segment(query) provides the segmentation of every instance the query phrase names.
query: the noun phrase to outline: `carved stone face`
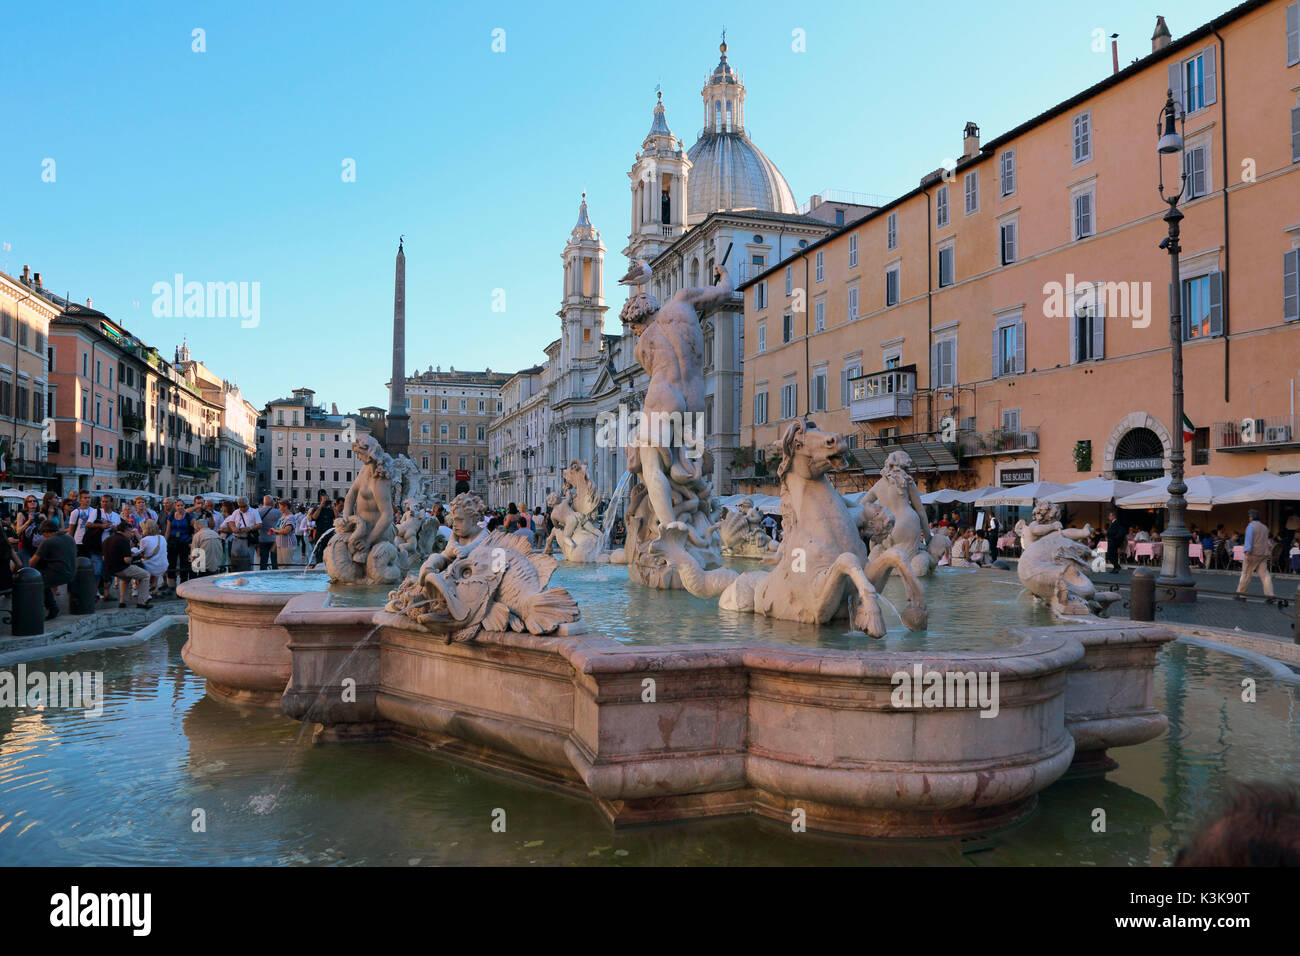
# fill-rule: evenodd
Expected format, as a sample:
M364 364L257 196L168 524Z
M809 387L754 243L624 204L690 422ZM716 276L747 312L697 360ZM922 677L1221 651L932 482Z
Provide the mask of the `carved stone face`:
M430 602L421 619L425 626L437 634L457 630L482 622L490 602L500 586L505 568L494 569L491 555L478 553L479 549L469 555L456 559L443 572L429 575L425 580L425 593Z
M478 531L477 524L484 512L483 502L476 496L463 494L454 499L449 507L449 524L456 536L462 538L468 538Z
M569 466L563 470L562 474L565 481L570 485L576 488L587 483L587 471L585 466L582 462L574 460L570 462Z

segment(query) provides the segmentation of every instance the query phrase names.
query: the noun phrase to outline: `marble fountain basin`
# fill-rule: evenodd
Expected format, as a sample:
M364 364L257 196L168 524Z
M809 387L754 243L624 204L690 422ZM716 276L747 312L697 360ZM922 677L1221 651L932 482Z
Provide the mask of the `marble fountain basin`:
M970 649L948 650L942 640L900 648L861 639L852 649L740 640L655 645L620 642L582 629L553 636L483 632L475 642L451 644L377 608L383 597L323 588L293 590L286 578L242 584L211 578L185 584L180 595L190 601L191 633L183 658L221 699L278 705L287 715L316 725L315 741L389 740L591 799L615 826L753 813L812 830L890 838L973 837L1011 826L1032 812L1039 792L1067 773L1103 772L1115 766L1109 749L1144 742L1165 733L1167 719L1153 706L1155 655L1175 635L1166 628L1099 619L1076 625L1007 627ZM698 633L708 638L711 608L700 603Z

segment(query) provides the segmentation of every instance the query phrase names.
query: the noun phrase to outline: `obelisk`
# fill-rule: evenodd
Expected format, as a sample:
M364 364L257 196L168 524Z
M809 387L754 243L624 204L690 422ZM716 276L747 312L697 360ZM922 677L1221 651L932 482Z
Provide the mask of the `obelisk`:
M405 261L402 238L399 238L399 247L396 258L394 300L392 374L390 389L390 407L388 413L385 446L388 453L394 457L409 454L409 415L406 408L405 387Z

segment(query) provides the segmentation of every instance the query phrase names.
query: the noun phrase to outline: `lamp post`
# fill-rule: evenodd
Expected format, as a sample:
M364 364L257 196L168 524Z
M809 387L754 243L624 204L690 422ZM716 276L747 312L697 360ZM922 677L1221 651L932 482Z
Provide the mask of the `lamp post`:
M1170 89L1157 122L1158 146L1159 196L1169 207L1163 218L1168 225L1168 235L1159 245L1169 253L1171 266L1170 305L1170 325L1172 380L1172 429L1171 478L1168 488L1168 522L1161 538L1163 544L1161 569L1156 582L1175 603L1195 603L1196 586L1191 574L1188 555L1189 534L1185 520L1187 487L1184 480L1183 424L1184 420L1181 295L1179 262L1181 221L1184 217L1177 207L1186 186L1187 174L1183 155L1184 141L1179 127L1185 130L1185 110L1175 103ZM1166 194L1163 176L1165 155L1176 155L1182 168L1176 191Z

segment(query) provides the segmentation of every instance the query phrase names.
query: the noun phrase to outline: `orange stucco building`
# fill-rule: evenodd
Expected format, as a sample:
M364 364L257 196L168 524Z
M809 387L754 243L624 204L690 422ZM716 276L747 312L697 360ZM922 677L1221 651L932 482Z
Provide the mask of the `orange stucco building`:
M745 282L744 369L741 440L761 458L791 417L809 415L823 428L848 434L859 468L841 477L850 488L871 481L885 455L901 444L911 453L924 487L1010 485L1041 479L1065 482L1100 474L1142 480L1168 471L1170 453L1182 430L1171 418L1170 257L1158 245L1168 232L1157 187L1157 120L1169 88L1186 109L1184 154L1163 157L1166 185L1186 169L1181 265L1186 411L1196 435L1186 446L1188 475L1300 471L1300 427L1295 408L1300 376L1300 2L1255 0L1173 40L1160 21L1148 56L988 143L968 123L956 167L926 175L917 188Z

